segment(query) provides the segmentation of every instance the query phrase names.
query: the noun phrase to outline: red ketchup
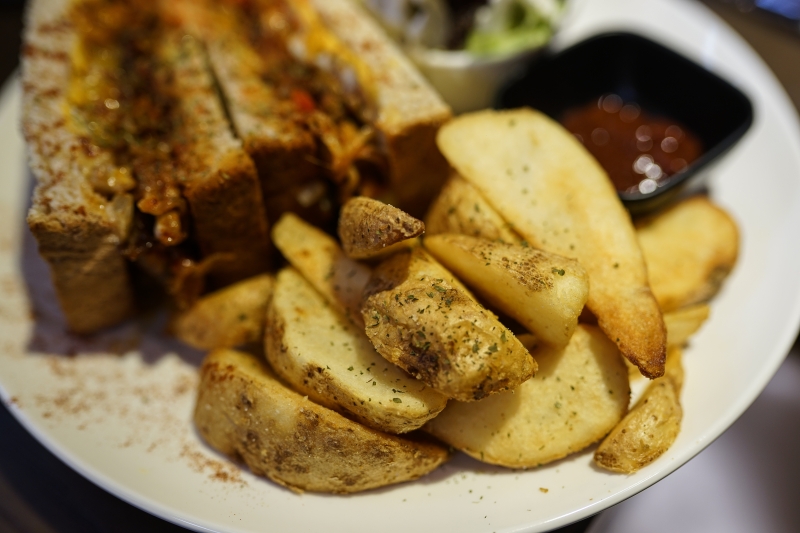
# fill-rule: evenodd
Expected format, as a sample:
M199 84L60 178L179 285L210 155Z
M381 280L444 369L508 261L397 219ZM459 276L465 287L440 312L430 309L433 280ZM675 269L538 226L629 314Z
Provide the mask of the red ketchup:
M680 124L670 119L650 114L634 102L624 102L617 94L607 94L581 107L573 108L565 112L560 121L565 128L575 135L608 173L617 190L621 192L638 192L646 194L654 191L671 176L682 171L703 153L703 147L699 138Z

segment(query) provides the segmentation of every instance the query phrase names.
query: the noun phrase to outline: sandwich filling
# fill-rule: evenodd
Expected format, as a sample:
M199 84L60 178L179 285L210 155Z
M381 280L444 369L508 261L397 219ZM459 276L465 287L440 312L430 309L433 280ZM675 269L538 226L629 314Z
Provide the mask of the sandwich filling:
M187 184L204 172L202 157L197 156L196 120L187 126L179 67L184 55L197 54L211 75L215 99L224 110L227 130L237 134L245 151L256 164L265 214L264 222L277 220L284 211L293 211L321 226L333 228L340 204L356 194L390 200L387 155L373 124L376 117L367 68L331 35L307 3L267 0L189 1L137 3L127 0L74 0L70 15L78 37L71 55L72 71L66 109L72 129L80 134L87 155L102 151L112 154L109 166L86 176L93 190L107 199L110 213L114 213L125 256L160 281L186 305L203 291L203 278L227 260L226 253L211 253L198 243L192 206L187 202Z
M259 169L270 219L276 220L283 211L292 210L321 225L335 220L337 206L355 194L388 199L388 162L378 134L371 125L376 119L369 70L329 32L306 2L288 2L281 0L229 0L221 2L195 1L187 1L189 12L203 20L199 25L209 50L211 64L216 74L234 126Z
M142 5L120 0L82 0L74 2L70 13L77 37L72 55L72 72L67 102L70 125L81 138L87 157L100 152L111 154L109 168L101 168L87 176L92 188L113 206L124 255L150 275L161 281L181 305L190 305L203 290L207 273L225 283L263 271L268 265L267 230L263 201L253 166L232 134L207 67L202 47L178 27L167 24L156 2ZM241 192L240 211L216 222L207 220L208 216L228 215L225 205L213 205L218 188L235 191L247 185L248 172L252 174L252 187ZM253 215L259 215L244 235L233 235L229 231L244 226ZM255 252L253 260L242 261L249 248ZM218 182L230 179L231 186Z

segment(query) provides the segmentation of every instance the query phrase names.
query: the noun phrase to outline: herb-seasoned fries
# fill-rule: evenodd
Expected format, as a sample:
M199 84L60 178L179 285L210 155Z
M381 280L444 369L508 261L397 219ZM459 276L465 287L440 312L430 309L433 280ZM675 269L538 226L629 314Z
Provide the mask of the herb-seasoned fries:
M453 173L428 211L425 217L426 235L432 235L442 233L449 233L466 235L483 238L492 241L497 241L509 243L519 243L523 240L514 232L509 223L504 220L488 203L473 185L457 174Z
M440 415L426 424L426 430L450 445L482 461L515 468L533 467L553 461L580 450L604 437L624 416L628 406L630 394L626 367L616 348L597 327L580 325L576 330L566 348L558 349L542 345L533 352L540 367L537 375L514 390L471 403L451 402Z
M404 433L418 428L445 408L446 397L410 376L396 366L383 359L375 350L362 329L356 327L334 308L328 305L320 294L292 268L286 268L277 274L274 293L269 307L266 336L266 356L273 370L297 390L321 405L346 414L368 426L391 433Z
M219 350L209 353L200 371L201 382L194 417L199 432L209 444L224 454L242 459L252 470L294 490L350 493L414 479L433 470L448 458L447 450L437 444L390 435L365 427L313 402L282 384L263 363L249 354L228 350Z
M480 305L456 278L420 247L410 251L397 254L376 267L364 294L363 316L367 334L378 352L390 361L450 398L466 401L478 400L488 395L514 388L531 377L536 371L536 362L511 332L489 311Z
M360 309L362 291L370 276L370 267L347 257L336 240L327 234L293 214L287 213L272 227L272 238L275 245L289 262L323 295L328 302L342 312L357 325L362 326Z
M459 173L476 187L487 201L534 247L578 260L589 274L590 288L587 305L597 318L599 326L619 347L622 353L647 377L655 378L663 375L666 353L666 334L660 309L649 288L645 265L631 221L606 173L592 157L568 131L541 113L528 109L501 112L485 111L459 116L441 128L437 138L440 149Z
M588 295L589 287L588 278L583 268L577 261L534 249L518 244L495 242L463 235L443 234L425 238L424 244L431 254L494 307L518 321L539 339L554 346L565 346L571 338Z
M363 197L354 197L345 203L340 214L338 232L344 251L348 257L356 259L367 259L386 254L398 249L401 244L420 235L426 230L422 222L397 208L374 199Z
M418 440L420 431L483 462L514 468L531 468L551 462L600 442L593 456L597 467L630 474L659 458L678 438L681 423L682 349L710 315L708 303L736 262L739 236L732 218L706 198L690 198L633 225L595 162L558 126L532 110L510 112L481 112L459 118L441 130L439 142L455 171L426 216L428 236L419 237L424 224L401 211L372 199L356 198L345 205L339 221L339 241L297 217L287 213L273 226L273 242L291 264L269 280L271 295L266 318L265 354L272 371L260 366L252 357L228 350L213 352L206 361L195 417L201 433L216 449L242 457L253 470L295 489L349 493L413 478L428 472L446 459L445 448ZM219 317L235 316L228 308L235 297L209 296L183 317L185 339L218 316L203 307L221 305ZM204 334L222 338L226 326L237 339L245 334L221 318ZM652 378L630 411L631 381ZM242 285L260 286L257 278Z

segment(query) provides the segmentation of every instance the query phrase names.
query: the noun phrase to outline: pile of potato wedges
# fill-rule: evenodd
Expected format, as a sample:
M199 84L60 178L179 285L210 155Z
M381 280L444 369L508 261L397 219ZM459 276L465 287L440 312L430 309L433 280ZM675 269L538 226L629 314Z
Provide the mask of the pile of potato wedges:
M422 221L377 200L359 197L342 206L337 238L288 213L272 227L272 240L287 264L276 273L259 276L208 295L173 318L172 330L180 339L209 353L203 363L195 413L197 430L213 448L244 462L252 470L294 490L350 493L417 478L438 467L455 449L487 463L521 469L539 466L593 446L597 466L629 474L659 458L677 438L681 424L682 349L709 316L709 304L737 260L739 236L734 219L704 195L684 198L649 218L632 221L603 169L565 129L535 110L473 112L455 119L441 128L436 142L452 168L452 175ZM650 379L641 397L631 406L631 381Z

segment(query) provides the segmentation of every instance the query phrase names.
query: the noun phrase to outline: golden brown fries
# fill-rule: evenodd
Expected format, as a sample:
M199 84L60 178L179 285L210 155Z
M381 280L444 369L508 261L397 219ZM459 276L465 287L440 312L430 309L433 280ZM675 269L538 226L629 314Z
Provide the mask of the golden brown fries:
M332 306L327 305L323 297L294 269L286 268L277 274L273 298L270 303L265 345L267 359L274 371L296 390L319 404L343 413L372 428L392 433L404 433L421 427L426 421L435 416L446 406L446 397L412 377L377 353L362 329L357 328Z
M644 261L631 221L606 173L571 134L558 124L541 113L528 109L510 111L484 111L456 117L439 131L437 141L442 152L459 174L472 183L497 212L513 224L514 230L536 248L577 259L589 274L590 288L587 306L597 318L599 326L621 351L646 377L655 378L663 375L666 352L666 334L660 309L650 290Z
M433 470L448 458L448 450L436 444L387 434L365 427L313 402L282 384L271 371L251 355L230 350L217 350L207 356L200 371L201 382L194 417L199 433L210 445L222 453L244 461L255 474L264 475L281 484L296 490L350 493L414 479Z
M342 208L338 226L338 233L345 253L348 257L356 259L367 259L382 255L398 248L396 245L414 238L422 234L426 228L422 222L399 209L374 199L363 197L354 197L346 202Z
M271 274L263 274L240 282L202 297L190 308L175 315L171 321L170 330L175 336L191 346L204 350L239 346L244 344L260 342L263 336L267 305L272 293L274 279Z
M395 254L376 267L364 293L365 297L362 313L368 336L378 352L389 361L399 366L425 383L449 397L463 401L477 400L491 394L514 388L532 376L536 370L536 362L516 338L492 313L481 306L454 276L438 263L423 249L419 247L409 251Z
M667 451L679 434L682 417L682 409L680 401L680 393L683 382L683 368L681 362L681 348L674 347L669 350L666 375L650 383L642 396L627 415L611 432L598 447L594 457L597 464L609 470L630 474L649 464Z
M710 299L717 292L735 264L738 254L739 233L735 222L723 209L713 204L706 196L695 196L680 202L651 218L637 223L637 234L648 268L650 283L654 294L662 309L666 312Z
M677 438L683 416L680 395L684 377L681 350L710 315L706 301L714 295L736 261L739 234L731 217L705 197L688 199L633 225L603 170L564 129L535 111L484 112L461 116L441 129L438 143L455 170L426 217L426 224L387 204L358 196L342 208L337 240L294 215L286 214L272 227L273 242L294 268L284 268L276 277L266 317L265 354L281 382L249 356L230 351L212 352L206 363L195 417L202 435L218 450L243 457L252 469L294 489L351 492L414 478L433 469L448 456L442 447L395 436L421 428L444 443L481 461L512 468L529 468L555 461L600 441L593 458L599 467L621 473L634 473L664 454ZM182 317L184 334L224 337L217 326L232 323L236 298L211 295ZM630 410L630 381L643 375L653 379ZM518 337L471 293L484 302L528 332ZM222 328L231 335L253 339L253 327ZM598 327L580 322L596 316ZM334 439L338 448L325 448Z
M468 235L494 241L498 241L510 243L518 243L522 240L513 230L510 226L488 203L473 185L457 174L453 173L430 208L425 218L426 234L431 235L442 233L450 233Z
M597 327L579 325L566 348L541 347L533 352L540 366L537 375L514 390L471 403L450 402L443 412L425 426L426 431L454 447L482 461L514 468L533 467L553 461L580 450L604 437L625 416L630 396L626 367L616 347Z
M286 212L272 228L272 238L275 245L289 262L294 267L334 306L357 325L363 327L360 310L363 289L369 279L371 271L369 267L346 256L337 241L332 237L293 214Z
M440 262L463 281L489 304L516 320L543 342L562 347L568 343L578 322L578 317L586 302L589 290L588 276L582 266L575 260L516 244L494 242L464 235L442 234L427 237L424 241L425 248Z

